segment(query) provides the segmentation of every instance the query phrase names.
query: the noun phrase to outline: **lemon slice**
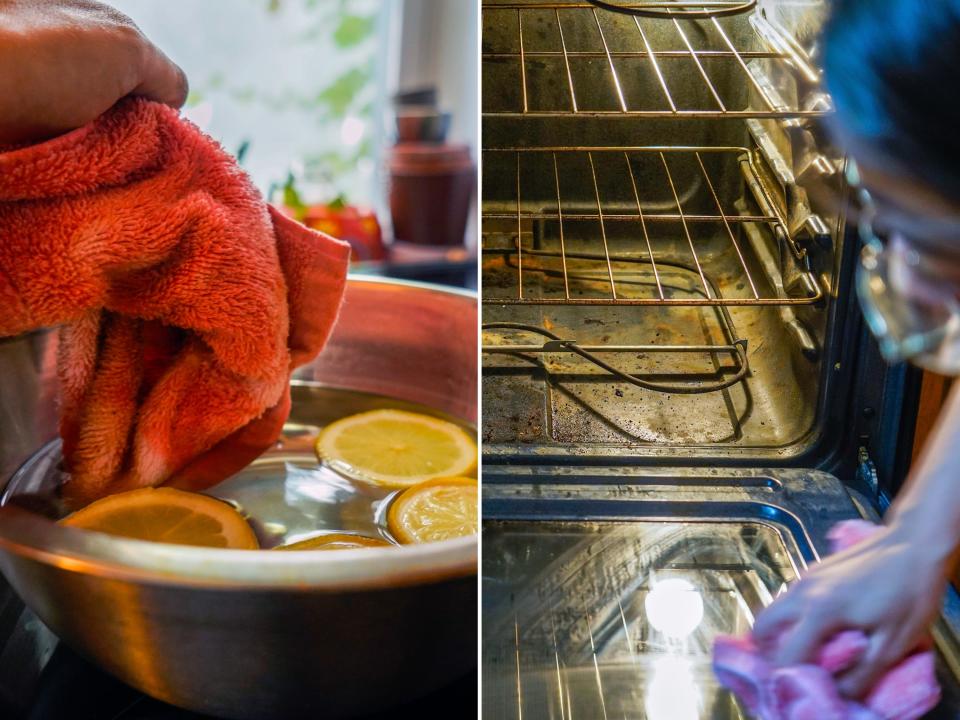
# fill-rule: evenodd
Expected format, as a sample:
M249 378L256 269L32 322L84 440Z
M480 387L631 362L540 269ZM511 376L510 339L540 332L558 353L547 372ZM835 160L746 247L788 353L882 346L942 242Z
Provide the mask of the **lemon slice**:
M433 479L405 490L392 503L388 513L388 527L395 538L405 544L431 542L476 534L478 529L478 486L476 480L469 478L455 477Z
M393 546L384 539L348 533L330 533L279 546L274 550L336 550L375 547L388 547Z
M384 409L365 412L344 418L325 427L318 436L315 446L318 456L337 471L352 477L388 487L406 487L437 477L468 475L476 469L477 448L473 439L462 429L453 423L430 416L406 411Z
M184 545L241 549L258 549L259 545L254 532L243 516L225 502L205 495L168 488L147 488L112 495L97 501L60 521L62 525L136 539Z

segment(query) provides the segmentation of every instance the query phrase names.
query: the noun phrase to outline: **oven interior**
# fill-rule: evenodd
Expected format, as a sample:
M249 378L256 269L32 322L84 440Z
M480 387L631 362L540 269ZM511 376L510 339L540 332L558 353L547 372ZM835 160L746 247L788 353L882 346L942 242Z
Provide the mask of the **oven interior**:
M818 443L852 421L838 405L851 384L848 297L857 244L846 237L845 159L827 138L830 99L821 86L816 36L827 12L827 0L689 2L616 0L621 13L580 0L484 0L482 19L482 223L484 518L483 589L483 709L486 718L636 718L645 720L747 717L730 695L718 688L710 670L710 650L715 634L746 632L757 613L809 564L827 552L826 530L840 519L877 516L870 502L832 475L802 468L825 466ZM937 632L947 699L936 717L957 717L955 613L948 611Z
M773 13L754 8L728 16L730 3L707 4L718 16L683 18L685 3L648 3L661 17L631 16L598 9L587 3L490 3L483 12L483 206L482 247L485 453L494 461L548 455L674 455L695 448L706 454L769 458L801 454L815 439L835 348L830 343L842 253L843 162L824 140L821 120L831 109L809 55ZM812 27L821 7L808 2L793 27Z

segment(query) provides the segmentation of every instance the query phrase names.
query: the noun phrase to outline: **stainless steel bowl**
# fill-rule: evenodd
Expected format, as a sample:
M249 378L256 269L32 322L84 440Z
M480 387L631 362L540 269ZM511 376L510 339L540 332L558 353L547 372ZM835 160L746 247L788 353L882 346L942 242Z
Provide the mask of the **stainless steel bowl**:
M472 669L476 661L477 540L467 538L421 546L336 552L260 553L175 546L120 539L63 527L13 506L0 508L0 570L32 610L69 645L127 683L158 699L199 712L230 718L257 720L350 716L374 711L431 692ZM320 360L296 373L299 380L389 395L424 404L474 423L477 410L476 299L472 295L409 283L351 280L336 330ZM46 393L40 391L36 404L22 409L19 419L4 406L0 436L10 428L36 427ZM42 361L54 353L31 353L36 362L19 368L43 385L51 381Z

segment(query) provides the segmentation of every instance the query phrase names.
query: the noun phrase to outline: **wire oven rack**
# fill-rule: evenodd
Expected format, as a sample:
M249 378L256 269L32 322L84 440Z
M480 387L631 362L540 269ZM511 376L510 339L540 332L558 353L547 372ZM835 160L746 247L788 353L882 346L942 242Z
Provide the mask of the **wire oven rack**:
M790 240L786 224L756 178L757 172L751 151L743 147L646 146L621 148L587 147L552 147L484 149L484 155L513 154L516 192L511 210L501 203L483 208L483 223L488 229L508 220L513 226L512 242L498 243L492 233L484 232L482 254L506 256L505 266L513 270L515 295L496 295L493 288L482 297L485 304L586 305L699 305L710 306L807 305L819 303L824 296L813 273L803 271L802 295L788 296L756 279L748 261L749 253L735 229L746 222L764 225L800 258L802 254ZM724 296L711 277L710 265L696 248L703 232L696 232L695 227L718 230L735 255L737 268L742 273L744 292L741 296ZM720 179L712 176L708 164L720 173L732 163L741 167L751 185L763 198L764 211L753 215L722 204ZM692 268L700 283L700 296L670 295L661 281L661 265ZM633 272L637 264L649 265L653 281L652 292L644 297L625 293L618 285L618 275ZM656 225L668 225L678 232L683 241L671 244L672 254L681 248L689 252L686 261L671 257L658 259L652 229ZM579 203L573 208L564 199L562 176L578 174L577 169L588 171L585 178L575 177L589 186L592 208ZM571 292L572 283L594 264L606 278L603 294ZM526 204L525 181L542 178L544 169L552 172L550 205L542 197ZM681 197L680 170L695 168L696 178L685 172L684 181L699 184L699 193L706 201L706 209L684 210L695 198ZM596 234L602 253L577 250L585 244L582 224L592 224L588 234ZM551 222L556 249L543 243L533 223ZM612 225L627 225L627 235L617 243L621 250L612 249ZM658 201L653 210L644 210L648 194L669 198L669 205ZM619 198L604 197L613 187L620 187ZM534 156L542 160L527 170L524 166ZM709 163L708 156L726 156L718 163ZM543 278L555 277L558 283L550 287ZM632 201L632 208L624 204L624 191ZM604 177L604 173L619 172L620 178ZM538 275L538 283L527 280L532 273ZM543 260L560 260L548 268ZM580 269L574 275L573 260ZM601 180L609 181L602 191ZM572 233L574 223L580 232Z
M487 355L577 356L621 382L655 392L689 394L721 391L743 380L749 372L746 341L738 337L726 307L813 305L824 296L813 274L803 270L799 294L785 295L783 282L775 283L756 269L751 246L740 226L765 226L783 249L799 260L803 254L790 243L783 219L757 179L752 152L745 147L652 146L620 148L582 147L497 148L484 150L484 172L496 175L500 193L508 183L515 191L512 198L499 196L493 182L483 210L484 305L504 307L641 306L714 308L708 320L719 329L707 344L586 343L529 323L487 319L483 327L488 338L500 336L482 347ZM710 357L718 377L681 377L658 383L625 366L636 356L654 354L696 353ZM747 212L743 203L730 207L731 172L739 166L743 179L760 198L761 211ZM620 353L624 362L607 362L603 357ZM573 187L580 191L578 197L565 196ZM733 365L718 363L725 356Z
M603 10L641 17L663 18L680 17L688 19L697 19L735 15L747 12L756 7L758 0L718 0L699 3L642 1L632 0L586 0L591 4Z
M832 110L827 96L815 91L809 108L786 102L762 74L751 72L751 61L772 64L799 88L818 89L821 78L801 47L765 20L757 19L755 29L725 26L718 18L751 10L756 3L727 0L692 2L636 2L608 0L604 10L595 2L488 2L484 2L483 74L492 91L484 94L483 117L594 117L598 116L787 118L824 116ZM759 99L759 107L753 107L750 95L749 90ZM609 12L615 4L620 11Z

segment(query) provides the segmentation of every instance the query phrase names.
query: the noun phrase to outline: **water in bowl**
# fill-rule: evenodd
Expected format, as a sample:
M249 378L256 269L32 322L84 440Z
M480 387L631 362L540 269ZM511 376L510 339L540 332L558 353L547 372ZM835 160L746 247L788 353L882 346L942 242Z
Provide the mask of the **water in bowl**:
M390 502L397 492L345 477L319 462L313 449L314 441L324 425L350 415L375 409L400 409L439 417L457 424L475 438L476 429L460 420L425 406L383 396L304 383L292 385L292 410L283 432L275 445L245 469L205 492L229 502L247 518L257 535L262 548L266 549L332 533L358 534L397 543L387 529L386 514ZM68 478L62 469L59 443L53 443L38 452L14 476L0 499L0 504L17 504L55 519L63 518L68 512L59 497L58 488Z

